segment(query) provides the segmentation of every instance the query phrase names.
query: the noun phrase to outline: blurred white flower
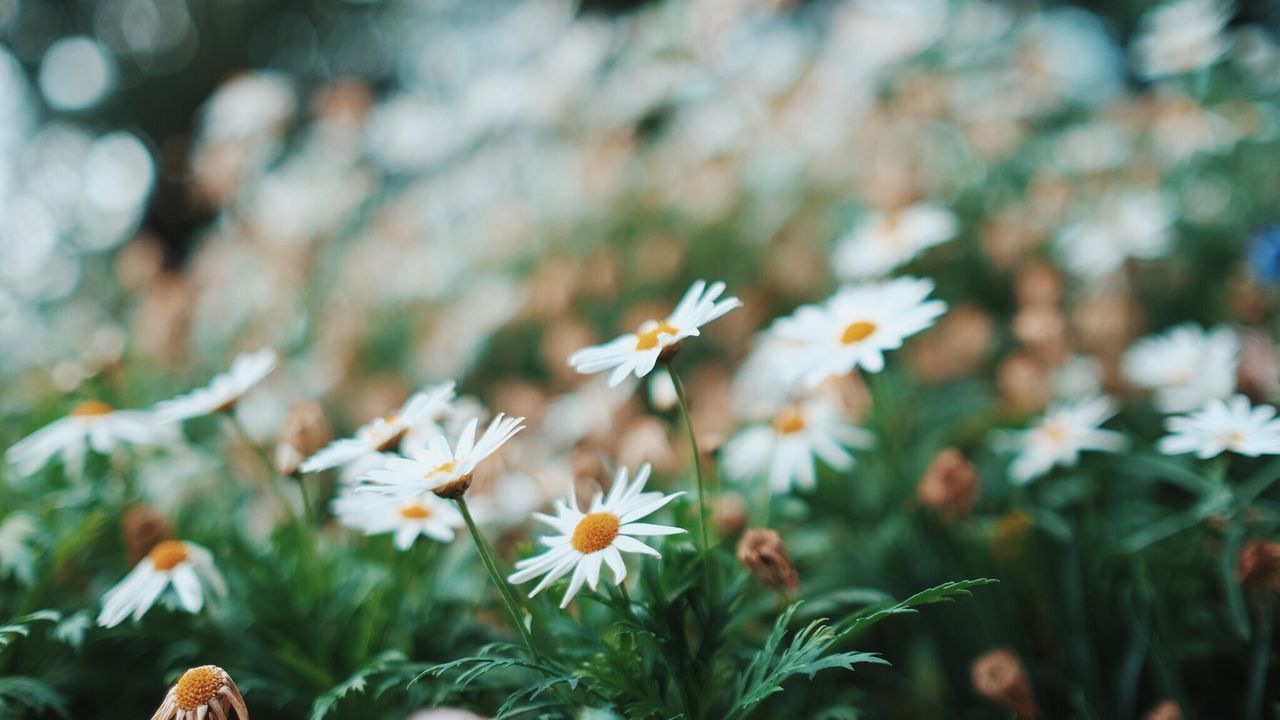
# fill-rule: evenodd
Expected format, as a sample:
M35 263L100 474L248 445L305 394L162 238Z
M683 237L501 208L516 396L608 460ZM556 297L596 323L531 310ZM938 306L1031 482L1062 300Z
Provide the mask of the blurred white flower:
M271 140L282 133L296 109L298 102L293 83L285 74L269 71L260 71L235 76L220 86L202 108L201 139L205 141Z
M416 429L431 435L439 433L438 418L448 411L455 394L455 382L449 381L412 395L399 410L384 417L377 418L357 429L354 437L335 440L305 461L300 467L300 472L307 473L348 465L368 456L395 450L400 447L407 434Z
M719 281L708 286L704 281L700 280L693 284L666 319L645 321L635 333L625 334L606 344L588 347L573 353L568 362L580 373L589 374L612 369L609 384L617 387L630 373L640 379L650 373L664 352L672 352L685 338L699 336L702 326L742 305L736 296L717 300L725 290L725 284Z
M1055 249L1068 269L1085 279L1098 279L1117 271L1128 258L1150 260L1163 256L1169 249L1172 226L1176 220L1174 204L1166 195L1158 191L1130 190L1106 199L1096 213L1062 229L1055 239Z
M456 529L464 525L463 517L452 503L430 494L420 495L409 498L400 498L371 493L361 493L348 488L332 502L334 514L343 525L371 535L392 533L395 546L401 550L408 550L420 535L444 543L452 542Z
M135 620L140 619L171 587L179 608L189 613L198 613L204 606L207 589L223 596L226 592L225 582L214 565L211 553L203 547L194 543L176 540L165 540L156 545L144 559L123 579L103 595L102 602L103 606L96 623L103 627L114 627L131 616Z
M1230 17L1226 6L1218 0L1174 0L1151 10L1142 18L1142 29L1133 46L1135 62L1140 72L1150 78L1192 72L1213 63L1226 51L1227 45L1222 33Z
M583 438L594 434L608 431L612 426L615 413L629 401L635 388L634 381L615 386L610 385L605 377L591 378L573 391L555 397L548 404L541 424L543 437L557 448L568 448Z
M866 448L874 445L874 436L844 419L839 408L819 396L781 408L770 422L751 425L743 429L726 443L721 450L724 470L730 478L741 481L764 477L775 492L784 493L795 487L806 490L813 488L816 480L815 457L840 472L854 466L854 457L846 448Z
M665 412L674 408L678 401L677 389L669 372L661 370L653 373L648 384L650 402L655 409Z
M1160 334L1146 337L1134 344L1122 358L1122 370L1127 380L1139 386L1154 390L1156 406L1164 413L1186 412L1200 407L1212 399L1224 399L1235 391L1240 347L1239 335L1232 329L1223 325L1208 331L1193 323L1185 323Z
M838 241L832 256L835 275L841 279L856 280L881 277L914 258L926 249L948 241L955 236L958 226L955 216L948 209L929 203L918 203L904 209L888 213L871 213Z
M188 419L232 410L243 396L266 377L278 364L278 356L272 348L265 348L253 353L241 354L234 359L229 370L214 377L207 386L156 404L153 410L159 420L176 422Z
M573 574L560 606L565 608L584 584L593 590L597 588L603 564L607 564L614 574L615 584L621 584L627 572L621 552L638 553L661 557L660 553L636 538L684 533L683 528L635 522L656 511L684 493L643 492L651 470L647 463L638 470L633 481L629 483L627 467L619 468L607 496L596 492L586 513L579 510L572 486L567 500L555 502L555 515L535 514L535 518L555 529L558 534L541 538L541 543L551 548L543 554L517 561L516 570L508 579L512 584L522 584L542 574L542 580L528 593L531 598L571 570Z
M1276 408L1270 405L1251 406L1250 401L1244 395L1235 395L1227 399L1211 399L1201 408L1185 415L1166 418L1166 427L1170 434L1158 440L1158 448L1163 453L1173 455L1194 452L1199 458L1206 459L1228 451L1251 457L1280 454L1280 420L1276 419Z
M15 512L8 515L0 524L0 578L12 575L23 585L30 585L34 579L34 557L30 544L36 534L37 528L34 518L29 514L22 512Z
M1101 425L1116 414L1116 410L1110 398L1104 396L1072 403L1061 403L1052 407L1030 429L1013 433L1010 444L1019 452L1009 467L1011 479L1018 484L1024 484L1058 466L1075 466L1082 451L1120 452L1128 446L1128 438L1123 433L1102 429Z
M158 421L151 412L132 410L115 410L101 401L87 401L76 406L69 415L44 426L8 449L4 457L21 475L29 475L37 471L55 456L60 456L68 472L77 473L82 467L87 449L105 455L124 445L146 446L166 444L176 441L178 435L173 427Z
M411 458L397 458L389 461L381 468L373 470L361 478L363 489L399 496L414 496L430 493L451 499L462 496L470 485L473 471L479 463L494 453L524 428L523 417L506 417L500 412L491 422L482 435L477 439L478 420L472 419L463 430L453 447L444 435L434 436L424 451Z

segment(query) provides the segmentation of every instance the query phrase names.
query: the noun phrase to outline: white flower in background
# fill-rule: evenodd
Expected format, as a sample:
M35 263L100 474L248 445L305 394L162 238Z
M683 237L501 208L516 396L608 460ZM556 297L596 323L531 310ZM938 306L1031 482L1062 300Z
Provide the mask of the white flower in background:
M1143 17L1141 34L1134 42L1135 63L1143 74L1149 78L1180 74L1194 71L1211 64L1225 53L1227 44L1222 32L1230 18L1224 3L1214 0L1176 0L1153 9Z
M214 565L208 550L194 543L176 540L165 540L156 545L144 559L122 580L102 596L103 608L97 619L98 626L114 627L130 616L135 620L140 619L171 587L178 606L189 613L197 613L204 607L206 588L220 595L226 593L225 583Z
M462 516L453 504L430 494L406 498L399 498L348 490L334 500L332 504L335 515L343 525L363 532L367 535L392 533L395 546L401 550L407 550L420 535L446 544L454 539L456 529L464 525Z
M30 544L37 532L37 527L33 517L28 513L16 512L7 516L0 524L0 579L12 575L23 585L30 585L34 580L34 556Z
M958 224L954 215L945 208L930 203L919 203L902 210L885 214L872 212L836 243L832 258L835 275L842 279L857 280L881 277L914 258L926 249L948 241L956 235Z
M9 448L5 455L6 461L14 466L21 475L29 475L37 471L55 456L60 456L69 472L76 472L82 468L87 449L105 455L124 445L146 446L164 444L176 440L177 434L173 427L158 422L151 412L132 410L115 410L101 401L86 401L75 407L70 414L43 427Z
M357 429L353 437L336 440L307 459L300 467L301 472L310 473L350 464L367 457L396 450L411 431L438 434L440 430L436 419L449 410L455 391L455 384L451 381L412 395L399 410L387 416L375 419Z
M1104 396L1073 403L1060 403L1050 408L1032 428L1014 433L1012 443L1019 453L1010 466L1010 476L1017 484L1024 484L1058 466L1075 466L1082 451L1120 452L1128 445L1125 434L1099 428L1117 412L1110 398Z
M692 285L670 315L662 320L649 320L642 324L636 333L629 333L603 345L587 347L570 355L569 362L579 373L589 374L612 369L609 384L617 387L630 373L641 379L652 370L664 352L671 351L686 338L700 335L700 327L740 306L741 302L735 297L717 300L725 289L724 283L718 282L708 285L700 279Z
M1141 339L1123 355L1122 372L1131 383L1154 391L1157 408L1166 413L1185 412L1201 407L1208 400L1225 398L1235 391L1241 339L1233 329L1223 325L1207 331L1193 323L1185 323L1160 334Z
M230 411L246 393L264 379L278 365L278 358L274 350L266 348L254 353L241 354L234 359L228 372L215 376L207 386L159 403L153 408L157 418L163 421L179 421L220 412Z
M811 489L816 482L815 457L837 470L845 471L854 466L854 457L847 448L866 448L874 444L874 435L846 421L837 407L825 400L814 398L783 407L769 422L747 426L726 443L722 450L725 473L734 480L745 481L763 476L775 492L786 492L792 488Z
M542 579L529 593L530 598L573 570L569 586L560 605L565 608L584 584L594 590L598 586L602 565L607 564L614 574L615 584L621 584L627 572L621 552L638 553L661 557L660 553L635 537L678 534L686 531L678 527L634 522L653 513L684 493L642 492L651 472L647 464L638 469L633 482L628 483L628 470L624 467L619 468L607 496L596 492L586 513L579 510L572 489L567 500L557 500L554 516L538 513L534 517L557 530L559 534L543 537L540 542L550 548L546 553L518 561L515 572L508 579L514 584L522 584L542 574Z
M1050 381L1054 397L1065 400L1078 401L1099 396L1103 392L1104 369L1101 362L1093 356L1076 354L1069 357L1058 367L1052 371Z
M1055 238L1055 249L1065 266L1078 276L1089 279L1103 278L1121 268L1127 258L1147 260L1162 257L1169 249L1172 226L1176 219L1174 205L1168 197L1159 191L1131 190L1107 199L1094 215L1063 228Z
M362 488L400 497L422 495L430 492L451 499L461 496L470 485L472 472L480 462L495 452L522 429L524 417L506 417L500 412L491 422L481 437L476 439L478 419L471 419L452 448L444 435L438 435L432 439L425 450L411 458L399 458L391 460L383 467L371 471L361 478Z
M634 381L615 386L608 385L608 378L599 377L590 379L571 392L559 395L548 402L541 426L541 436L557 448L569 448L583 438L597 433L606 432L611 428L615 414L630 401L634 390Z
M1250 401L1244 395L1235 395L1227 400L1211 399L1203 407L1184 416L1166 418L1166 427L1170 434L1158 440L1158 449L1163 453L1173 455L1194 452L1199 458L1206 459L1228 451L1252 457L1280 454L1280 420L1276 420L1276 408L1270 405L1251 406Z
M654 408L660 411L665 412L674 408L679 400L677 389L669 372L661 370L652 374L648 386L649 401Z
M931 326L946 309L945 301L927 299L934 288L933 280L905 277L882 282L846 286L821 305L803 305L794 314L776 321L770 331L791 345L791 358L783 369L791 379L803 378L811 388L829 377L846 375L856 368L875 373L884 369L884 351L901 347L905 339Z

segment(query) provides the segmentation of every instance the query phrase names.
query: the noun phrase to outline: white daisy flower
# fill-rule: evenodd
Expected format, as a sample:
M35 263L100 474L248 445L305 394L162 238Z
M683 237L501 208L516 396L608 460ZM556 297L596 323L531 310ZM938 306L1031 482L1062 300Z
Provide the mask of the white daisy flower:
M926 249L943 243L955 237L958 227L955 216L945 208L929 203L919 203L900 211L886 214L874 213L866 217L837 242L832 258L835 273L840 279L859 280L881 277L914 258Z
M135 620L140 619L171 587L177 602L177 606L189 613L198 613L204 605L206 587L218 594L226 594L225 583L213 563L212 556L208 550L194 543L176 540L165 540L156 545L144 559L122 580L102 596L103 608L96 622L102 627L114 627L130 616Z
M101 401L86 401L75 407L70 414L43 427L9 448L6 453L5 458L21 475L32 475L55 456L60 456L68 470L73 472L81 470L87 450L106 455L125 445L149 446L168 443L178 439L175 428L159 422L152 413L138 410L116 410Z
M625 334L606 344L581 349L570 356L568 363L580 373L588 374L612 370L609 382L610 386L618 386L630 373L639 379L648 374L665 354L673 353L685 338L700 335L700 327L742 305L736 296L717 300L727 287L720 281L709 286L701 279L693 284L669 316L661 320L649 320L642 324L635 333Z
M234 714L240 720L250 720L246 704L234 681L222 668L210 665L188 669L168 691L162 704L150 720L203 720L209 716L218 720L227 720Z
M727 442L722 449L724 470L729 477L743 482L764 475L775 492L787 492L793 487L810 490L816 484L815 457L837 470L847 470L854 466L854 457L847 448L866 448L874 444L874 435L845 421L837 407L819 398L813 398L783 408L768 422L748 426Z
M901 347L906 338L931 326L947 307L942 300L926 300L934 288L933 280L907 277L892 280L844 287L821 305L803 305L791 315L775 322L770 331L793 350L792 359L783 369L791 379L803 379L811 388L829 377L846 375L859 367L873 373L884 369L884 351Z
M1055 238L1055 247L1065 266L1078 276L1088 279L1102 278L1120 269L1128 258L1148 260L1159 258L1167 252L1172 238L1172 227L1176 218L1174 206L1169 197L1159 191L1131 190L1107 199L1087 218L1063 228Z
M398 458L388 461L384 467L370 471L360 479L366 484L361 488L401 497L416 496L430 492L442 497L453 499L462 495L470 485L473 472L478 463L494 453L523 428L523 417L506 417L500 412L491 422L481 437L476 439L478 420L473 418L464 428L452 450L445 435L438 435L432 439L425 450L411 458Z
M301 472L310 473L350 464L371 455L393 451L399 448L406 436L412 432L427 432L433 435L440 433L438 418L448 410L455 393L455 383L451 381L412 395L399 410L387 416L378 418L358 428L353 437L336 440L307 459L300 467Z
M451 542L455 536L455 529L465 525L462 516L453 504L430 494L399 498L376 494L348 491L335 499L332 504L335 515L343 525L363 532L367 535L393 533L394 545L401 550L407 550L420 535L444 543Z
M1227 51L1227 42L1222 32L1230 19L1224 3L1215 0L1179 0L1159 6L1142 18L1142 32L1133 45L1135 63L1143 74L1149 78L1180 74L1194 71L1213 63Z
M1126 378L1135 385L1154 390L1156 406L1164 413L1186 412L1201 407L1209 399L1223 399L1235 392L1240 348L1240 336L1232 329L1223 325L1207 331L1194 323L1185 323L1158 335L1153 335L1138 341L1122 357L1122 371Z
M1046 473L1055 466L1075 466L1082 451L1120 452L1127 447L1127 437L1121 433L1099 428L1102 424L1118 412L1109 398L1104 396L1073 403L1060 403L1050 408L1031 429L1014 433L1012 444L1020 451L1010 466L1010 476L1017 484L1024 484Z
M1170 434L1158 440L1158 449L1163 453L1173 455L1194 452L1199 458L1206 459L1228 451L1251 457L1280 454L1280 420L1276 419L1276 409L1270 405L1251 406L1250 402L1244 395L1235 395L1227 400L1211 399L1201 408L1186 415L1167 418L1166 427Z
M214 377L207 386L159 403L154 408L157 418L163 421L180 421L231 410L247 392L264 379L278 365L278 357L273 349L265 348L255 353L238 355L233 361L229 370Z
M615 584L621 584L627 572L621 552L638 553L661 557L660 553L635 537L678 534L686 531L677 527L634 522L661 508L683 493L642 492L651 472L648 463L639 469L633 482L628 483L628 470L620 467L607 496L596 492L586 513L581 512L571 489L568 499L555 502L555 516L537 513L534 517L557 530L560 534L542 537L541 542L550 548L548 552L516 562L516 571L507 579L514 584L521 584L542 574L542 579L529 594L531 598L573 569L573 574L560 606L565 608L585 583L592 590L597 588L603 564L607 564L614 574Z

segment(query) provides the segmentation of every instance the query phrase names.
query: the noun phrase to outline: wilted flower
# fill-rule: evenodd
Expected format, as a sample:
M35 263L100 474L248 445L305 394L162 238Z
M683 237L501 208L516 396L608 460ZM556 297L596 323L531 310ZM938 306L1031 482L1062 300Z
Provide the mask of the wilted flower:
M980 477L971 462L957 449L947 448L936 455L919 481L916 497L921 504L932 509L941 515L950 518L967 516L977 498L981 488Z
M96 621L102 627L114 627L130 616L137 621L171 588L179 606L188 613L197 613L204 607L206 587L219 594L226 594L225 583L213 563L212 556L207 549L194 543L176 540L166 540L156 545L140 563L122 580L102 596L103 608Z
M1240 339L1234 330L1223 326L1206 331L1191 322L1173 328L1162 334L1142 339L1124 354L1122 366L1126 378L1137 385L1155 390L1156 405L1164 412L1185 412L1201 407L1209 399L1223 399L1235 390L1238 357L1240 350Z
M838 407L816 396L804 401L786 405L768 422L747 426L722 447L724 469L727 475L741 482L763 476L775 492L786 492L795 487L807 490L813 488L816 481L815 456L833 468L843 471L854 466L854 457L846 448L866 448L874 444L874 435L844 420Z
M750 529L745 532L737 544L736 553L740 562L748 568L757 581L769 588L793 590L799 586L799 579L787 548L776 531L768 529Z
M979 694L1013 712L1025 720L1034 720L1038 713L1030 681L1020 659L1008 649L996 649L974 660L971 670L971 675L974 688Z
M428 493L405 498L389 497L384 495L347 490L332 502L334 514L343 525L362 531L367 535L393 533L394 545L401 550L407 550L420 535L445 543L453 541L456 529L464 525L464 520L454 504Z
M1010 476L1017 484L1024 484L1058 466L1075 466L1083 450L1118 452L1127 447L1128 439L1123 433L1100 429L1101 424L1116 414L1111 398L1099 397L1075 403L1060 403L1049 409L1031 429L1016 433L1012 443L1020 452L1010 466Z
M453 449L444 435L437 435L430 440L425 449L418 452L412 459L404 458L392 459L383 467L371 471L362 477L368 489L397 496L415 496L430 492L443 498L454 499L463 495L470 485L473 471L480 462L495 452L523 428L523 418L506 417L500 413L494 418L481 436L477 439L478 420L473 418L462 431Z
M415 430L433 435L440 431L435 418L448 410L455 393L455 384L447 381L424 392L415 393L398 411L387 416L378 418L358 428L354 437L336 440L307 459L300 467L301 472L308 473L347 465L366 456L396 450L409 433Z
M542 580L528 593L532 597L573 569L569 586L560 605L565 608L584 584L594 590L598 584L602 565L607 564L614 574L615 584L621 584L627 573L621 552L638 553L661 557L660 553L639 540L634 536L661 536L686 532L678 527L634 522L663 507L684 493L643 492L651 470L647 464L640 468L632 482L628 482L628 470L624 467L619 468L607 496L596 493L586 513L580 511L573 493L566 499L555 502L555 516L538 513L534 517L557 530L560 534L541 538L541 542L551 548L542 554L516 562L516 571L508 578L511 583L520 584L543 574Z
M1257 587L1266 587L1280 592L1280 543L1264 539L1256 539L1247 543L1241 548L1237 568L1237 579L1242 583Z
M234 359L228 372L215 376L207 386L156 404L154 411L158 419L165 421L179 421L210 414L230 411L246 393L268 375L277 366L278 358L274 350L266 348L255 353L239 355Z
M124 445L157 445L172 441L176 436L173 428L159 423L152 413L134 410L115 410L103 402L92 400L77 405L70 414L43 427L9 448L5 455L6 461L14 466L20 474L29 475L37 471L56 455L61 457L68 470L74 472L81 470L87 449L105 455Z
M330 442L332 438L331 429L323 408L317 401L307 401L293 404L290 408L276 445L273 460L277 470L284 475L292 475L298 472L304 459L317 452Z
M944 208L928 203L920 203L904 209L884 214L872 213L859 222L851 231L837 242L831 259L838 278L854 280L882 277L927 249L950 240L957 232L958 224L953 214Z
M669 316L662 320L648 320L636 332L623 335L608 343L579 350L569 357L569 364L581 373L588 374L612 369L609 386L618 386L630 373L641 379L651 371L658 361L674 352L685 338L699 335L702 326L740 306L741 302L735 297L717 300L725 290L725 283L717 282L709 286L701 279L693 284Z
M249 714L244 700L234 681L222 668L212 665L207 665L188 669L169 690L161 706L150 720L203 720L210 715L217 720L228 720L234 712L241 720L249 720Z
M1251 406L1250 401L1244 395L1235 395L1227 400L1215 399L1209 401L1201 408L1186 415L1166 418L1166 427L1170 434L1160 439L1158 449L1165 454L1180 454L1194 452L1199 458L1206 459L1228 451L1252 457L1280 454L1280 419L1276 419L1276 409L1270 405Z

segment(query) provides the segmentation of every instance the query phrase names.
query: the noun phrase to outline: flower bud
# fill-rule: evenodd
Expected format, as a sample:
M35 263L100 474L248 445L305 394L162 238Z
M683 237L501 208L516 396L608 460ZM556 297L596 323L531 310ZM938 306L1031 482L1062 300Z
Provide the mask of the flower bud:
M1019 658L1010 650L1001 648L990 652L976 659L971 668L971 676L974 689L980 694L995 703L1011 711L1024 720L1034 720L1037 716L1037 710L1031 686L1026 672Z
M274 463L278 471L284 475L294 475L302 461L322 448L332 439L332 433L325 413L319 403L313 401L294 403L290 408L275 449Z
M1268 540L1254 540L1245 544L1240 552L1237 570L1237 578L1241 583L1256 587L1267 587L1280 592L1280 543Z
M799 586L798 576L790 558L789 552L776 531L765 529L751 529L744 533L737 546L737 557L751 572L758 582L770 588L793 590Z
M711 516L712 524L722 536L731 537L742 531L747 520L748 508L746 501L740 494L733 492L723 492L712 501Z
M169 521L147 505L137 505L126 511L121 518L123 533L131 564L136 564L158 544L173 537L174 529Z
M923 505L930 508L948 519L967 516L979 494L981 482L976 470L966 457L955 448L948 448L937 454L921 478L917 490L917 500Z

